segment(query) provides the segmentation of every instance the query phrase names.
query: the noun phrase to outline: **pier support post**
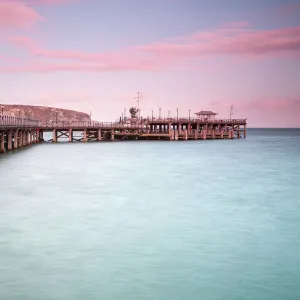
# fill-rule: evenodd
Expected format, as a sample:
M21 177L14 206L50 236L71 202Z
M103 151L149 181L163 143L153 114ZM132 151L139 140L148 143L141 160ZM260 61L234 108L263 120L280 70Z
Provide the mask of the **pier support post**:
M186 128L184 131L184 140L188 140L188 131Z
M30 145L29 140L29 132L27 129L25 132L25 139L26 145Z
M57 142L57 130L55 129L53 129L53 135L52 142L55 143Z
M29 131L27 130L25 130L25 141L26 145L29 145Z
M244 138L246 138L246 123L244 126Z
M69 143L73 142L73 130L71 127L69 130L69 134L68 132L69 136Z
M177 130L178 128L178 134L180 134L182 129L182 124L180 123L179 122L178 126Z
M33 132L34 143L37 143L37 134L35 130Z
M29 134L29 143L31 146L33 142L32 139L32 132L30 129Z
M23 147L26 146L26 130L22 130L22 145Z
M42 130L40 130L40 142L44 142L44 131Z
M230 129L230 139L234 139L234 129L232 129L234 128Z
M237 136L239 140L240 138L240 125L238 125L238 133Z
M111 140L114 140L114 130L112 130L111 133Z
M83 142L87 142L87 130L85 127L84 131L84 135Z
M196 124L195 138L197 141L200 132L199 131L200 127L199 129L199 123Z
M5 146L4 139L5 137L4 132L1 132L0 135L0 153L5 153Z
M15 130L14 133L14 149L17 149L18 147L18 130Z
M36 138L37 136L36 140L37 138L37 143L41 142L40 141L40 131L38 128L36 131Z
M26 139L25 130L22 130L21 137L22 143L22 147L26 146Z
M198 138L198 134L197 130L195 130L194 135L194 140L197 140Z
M187 126L188 134L192 133L191 132L191 123L188 123L188 128Z
M19 140L18 138L19 142L19 145L17 146L22 147L23 147L23 134L22 130L19 130L18 132Z
M172 129L171 128L169 129L170 141L174 139L174 133Z
M174 133L174 140L178 141L178 130L175 130Z
M98 130L98 141L101 141L102 139L102 132L100 128Z
M12 149L12 131L9 131L8 134L8 151L11 151Z

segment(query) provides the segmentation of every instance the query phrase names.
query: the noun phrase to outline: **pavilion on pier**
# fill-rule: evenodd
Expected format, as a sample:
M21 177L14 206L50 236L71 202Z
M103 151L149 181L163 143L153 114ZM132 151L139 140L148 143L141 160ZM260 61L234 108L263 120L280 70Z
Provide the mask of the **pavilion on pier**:
M211 120L215 119L215 116L218 114L211 111L201 111L194 114L196 115L198 119Z

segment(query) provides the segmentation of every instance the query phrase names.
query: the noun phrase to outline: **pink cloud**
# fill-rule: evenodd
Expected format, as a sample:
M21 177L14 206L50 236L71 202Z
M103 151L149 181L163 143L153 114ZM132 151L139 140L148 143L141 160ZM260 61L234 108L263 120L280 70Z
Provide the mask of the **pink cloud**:
M180 57L201 57L211 55L256 55L267 55L280 52L300 52L300 27L295 27L291 28L285 28L276 30L260 31L240 31L236 32L231 30L227 31L223 29L214 32L208 33L199 32L201 33L191 35L184 43L156 43L156 44L139 47L140 50L157 55Z
M31 6L44 4L47 5L61 4L73 2L75 2L78 0L0 0L0 3L6 3L4 2L13 3L20 3L24 5Z
M73 0L35 0L37 1L32 1L33 3L42 4L60 4L70 2ZM74 0L73 1L74 3Z
M273 56L281 57L285 55L299 57L300 53L300 27L285 28L274 30L268 30L258 31L250 29L242 29L249 24L241 22L235 24L230 24L217 30L209 32L200 32L185 36L174 38L172 42L163 41L149 45L138 46L126 49L120 49L116 51L104 52L97 52L93 53L73 50L52 50L46 49L34 41L27 37L13 37L9 40L15 45L25 49L35 58L40 58L38 63L33 60L32 66L16 66L9 69L2 69L1 72L23 72L36 72L71 71L93 71L97 72L112 71L136 70L141 71L153 71L172 66L178 66L183 63L188 66L188 60L222 56L227 55L234 57L239 57L255 59ZM50 64L47 60L55 60L54 64ZM67 60L71 60L75 63L66 63Z
M17 1L0 1L0 29L11 28L28 28L36 22L43 18L36 12L25 4L21 2Z

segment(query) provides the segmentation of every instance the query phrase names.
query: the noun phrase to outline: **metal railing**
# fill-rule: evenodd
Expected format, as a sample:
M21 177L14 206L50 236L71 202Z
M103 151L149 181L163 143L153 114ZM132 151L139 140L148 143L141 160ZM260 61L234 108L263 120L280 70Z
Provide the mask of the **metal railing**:
M25 127L54 128L59 128L63 129L72 128L88 128L113 129L115 128L120 129L124 128L133 129L145 129L147 124L163 123L168 124L188 123L192 123L225 124L229 124L242 125L247 123L247 119L215 119L209 120L193 118L149 118L136 121L134 123L114 122L107 122L85 121L78 121L72 122L64 121L60 122L50 121L39 121L26 118L21 118L10 116L4 115L0 115L0 127Z
M144 119L130 123L126 123L121 121L119 122L107 122L85 121L80 121L70 122L64 121L60 122L50 121L42 121L38 122L38 126L42 128L59 128L63 129L70 128L100 128L104 129L109 128L124 128L141 129L145 128L147 124L163 123L167 124L190 123L194 123L223 124L221 125L230 124L234 124L239 125L246 124L247 119L215 119L209 120L193 118L181 118L177 119L173 118L174 119L168 118L148 118Z
M129 128L136 129L140 129L144 128L145 124L140 124L142 123L136 124L127 124L116 122L94 122L96 121L88 122L83 122L79 121L71 122L63 122L65 121L59 122L49 122L41 121L37 123L40 128L58 128L63 129L72 128L77 128L81 129L86 128L99 128L103 129L110 128L125 128L123 129Z
M220 124L245 124L247 121L247 119L215 119L195 118L184 117L174 118L168 118L164 117L162 118L152 117L154 118L149 117L146 119L144 119L148 122L157 122L176 123L201 123Z
M16 127L20 128L25 127L37 127L38 125L38 121L36 120L29 119L25 118L21 118L10 116L4 115L0 115L0 127Z

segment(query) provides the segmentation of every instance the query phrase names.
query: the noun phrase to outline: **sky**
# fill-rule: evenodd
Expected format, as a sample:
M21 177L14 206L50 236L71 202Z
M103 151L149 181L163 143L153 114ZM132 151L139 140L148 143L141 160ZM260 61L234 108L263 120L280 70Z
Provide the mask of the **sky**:
M231 104L234 118L247 118L249 127L300 127L300 1L272 0L134 0L0 0L0 103L50 106L77 110L92 114L92 119L100 121L113 121L132 106L137 106L136 94L139 90L144 97L140 100L141 116L158 116L160 107L162 116L175 115L178 107L179 116L187 116L201 110L213 110L222 118L229 117Z

